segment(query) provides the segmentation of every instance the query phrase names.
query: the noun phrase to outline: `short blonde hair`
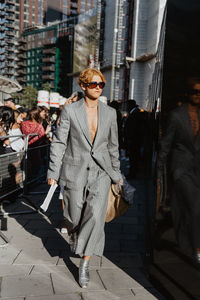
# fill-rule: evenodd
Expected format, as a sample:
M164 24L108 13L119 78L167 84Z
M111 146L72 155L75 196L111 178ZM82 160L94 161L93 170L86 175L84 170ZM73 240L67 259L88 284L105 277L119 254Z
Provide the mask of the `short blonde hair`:
M106 83L106 80L104 76L99 70L92 68L88 68L84 70L80 73L80 75L78 79L78 83L81 87L81 84L86 84L91 82L94 75L96 75L100 76L103 82Z

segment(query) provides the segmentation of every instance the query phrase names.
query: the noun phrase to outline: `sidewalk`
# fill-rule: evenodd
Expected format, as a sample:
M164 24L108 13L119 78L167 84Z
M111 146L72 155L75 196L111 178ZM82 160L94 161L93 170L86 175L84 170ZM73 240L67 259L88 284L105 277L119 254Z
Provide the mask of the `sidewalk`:
M90 284L88 289L81 289L77 283L78 277L78 273L79 257L71 254L69 247L67 234L60 234L59 230L62 219L61 201L57 199L59 194L55 194L48 210L46 214L35 212L33 208L29 205L26 199L19 198L14 204L4 205L1 210L5 212L18 212L29 211L29 214L14 214L1 217L1 231L9 238L9 242L6 246L0 237L0 300L10 299L17 300L121 300L139 300L164 299L152 286L146 278L141 257L139 253L135 253L132 249L135 234L133 211L132 207L125 215L106 225L106 244L103 258L93 257L90 264ZM33 195L28 197L38 208L43 201L45 194ZM46 192L49 187L45 184L41 185L34 189L37 191Z

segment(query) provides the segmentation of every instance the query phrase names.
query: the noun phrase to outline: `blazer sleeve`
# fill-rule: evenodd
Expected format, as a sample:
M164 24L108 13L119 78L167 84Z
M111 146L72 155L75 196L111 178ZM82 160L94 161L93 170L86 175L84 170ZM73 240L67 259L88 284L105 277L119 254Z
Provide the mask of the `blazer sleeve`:
M56 180L56 182L59 178L60 174L60 169L62 164L62 160L66 149L67 147L67 143L70 127L70 123L69 110L67 106L64 106L61 115L60 122L54 135L50 150L50 156L49 167L47 175L47 178L51 178Z
M118 173L119 180L122 178L120 170L119 151L118 136L117 117L116 112L117 111L113 110L112 120L111 123L110 132L108 140L108 149L111 160L111 164L114 171Z
M166 132L161 141L159 145L158 160L157 164L157 168L158 178L162 173L163 167L165 164L167 160L168 155L171 150L173 142L175 138L177 127L177 122L176 117L174 112L171 112L168 119L167 125Z

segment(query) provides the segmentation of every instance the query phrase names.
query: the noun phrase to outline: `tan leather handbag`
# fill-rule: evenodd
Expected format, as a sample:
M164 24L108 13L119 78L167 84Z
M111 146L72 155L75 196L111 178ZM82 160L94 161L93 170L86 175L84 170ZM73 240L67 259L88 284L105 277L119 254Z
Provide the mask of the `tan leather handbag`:
M109 189L108 204L106 216L106 222L110 222L111 221L115 218L125 213L130 206L130 204L124 200L121 186L115 184L111 184L110 191Z

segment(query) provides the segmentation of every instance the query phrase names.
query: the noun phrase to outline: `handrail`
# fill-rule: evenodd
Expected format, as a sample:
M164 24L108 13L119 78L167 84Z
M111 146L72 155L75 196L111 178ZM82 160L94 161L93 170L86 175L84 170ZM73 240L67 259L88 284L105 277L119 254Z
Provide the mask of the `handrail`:
M12 136L8 135L0 136L0 139L6 139L16 137L26 137L26 135L24 134L20 135L10 135Z

